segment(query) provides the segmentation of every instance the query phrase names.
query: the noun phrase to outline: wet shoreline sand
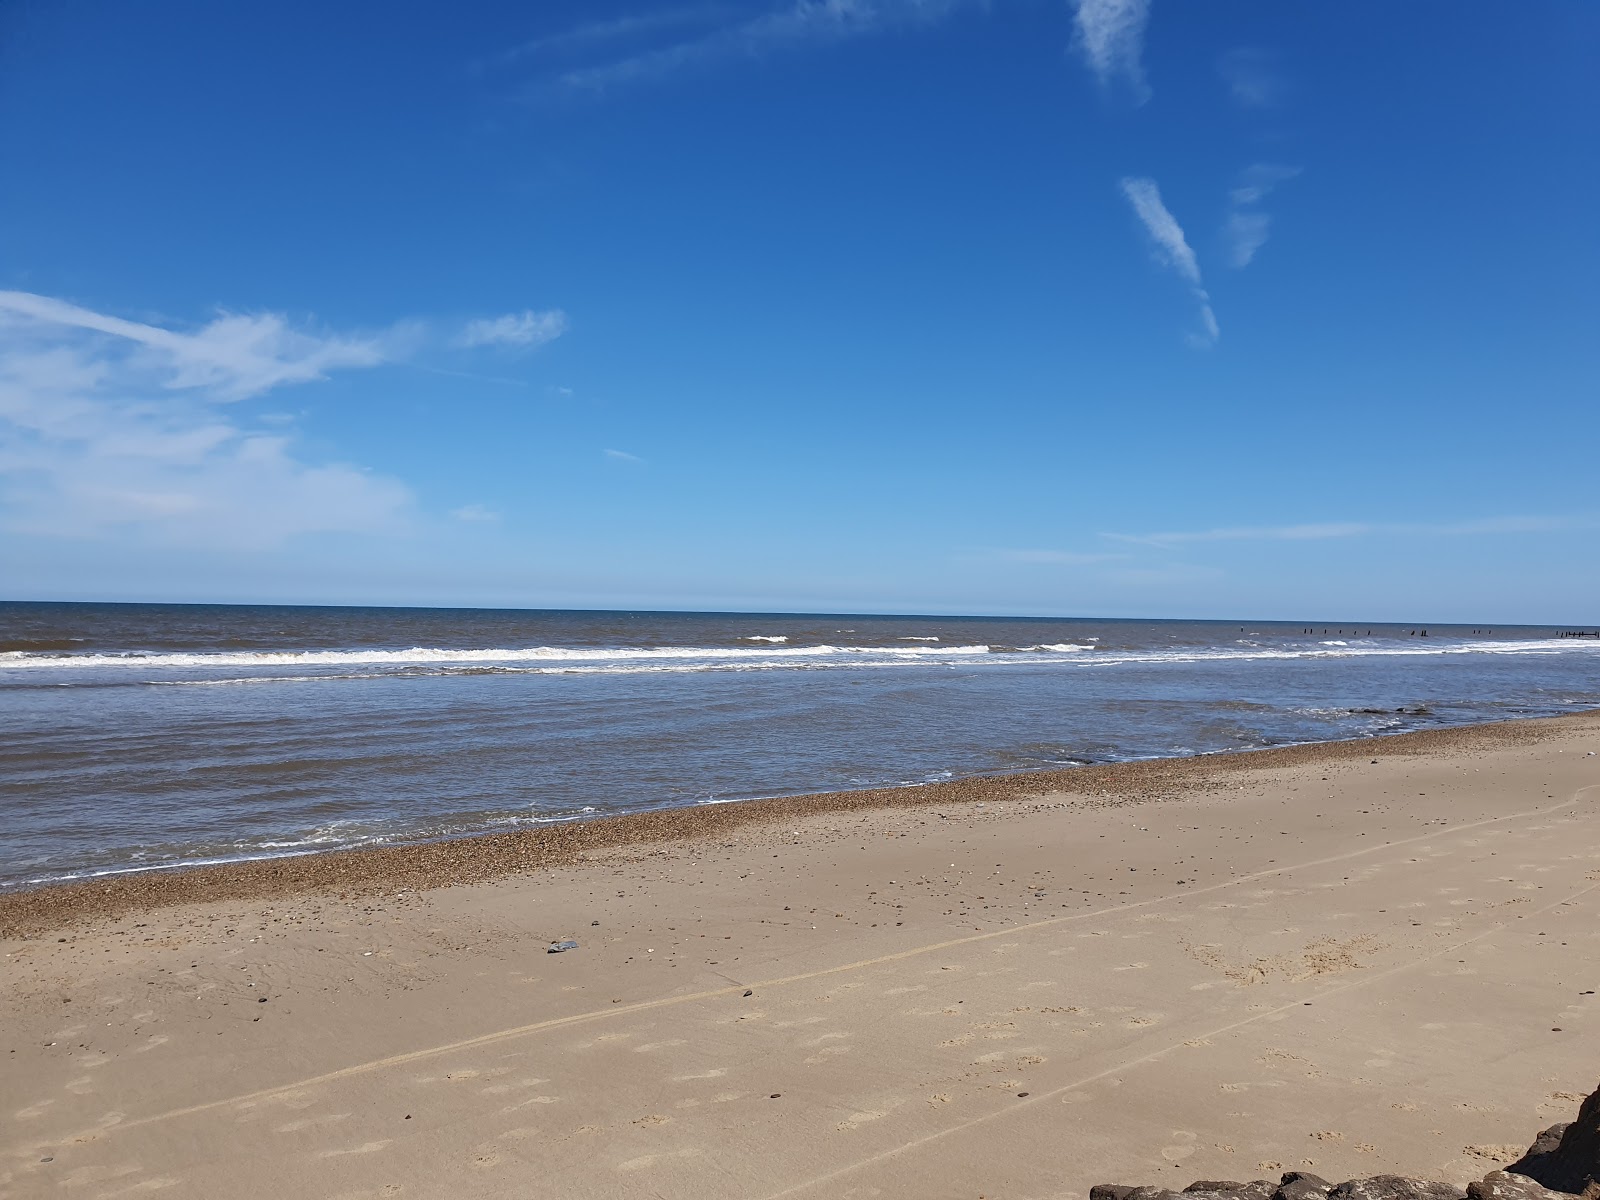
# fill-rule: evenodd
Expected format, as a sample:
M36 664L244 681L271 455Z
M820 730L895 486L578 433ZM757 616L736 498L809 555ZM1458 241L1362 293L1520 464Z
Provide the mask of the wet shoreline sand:
M346 898L403 890L416 891L472 883L579 862L587 854L649 844L712 838L743 827L824 814L937 805L989 803L1062 792L1095 803L1130 803L1222 787L1238 773L1384 755L1422 755L1538 741L1549 730L1589 719L1589 712L1562 717L1545 717L1219 754L1156 759L966 778L933 784L820 793L610 815L501 834L478 834L424 843L348 849L186 868L160 869L36 886L0 895L0 939L36 935L69 923L106 919L172 905L265 900L325 891Z

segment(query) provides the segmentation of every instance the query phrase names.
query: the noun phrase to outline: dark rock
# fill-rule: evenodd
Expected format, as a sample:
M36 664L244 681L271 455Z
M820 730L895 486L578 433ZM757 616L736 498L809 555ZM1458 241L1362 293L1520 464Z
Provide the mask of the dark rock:
M1353 1180L1342 1183L1333 1188L1329 1194L1329 1200L1465 1200L1465 1190L1449 1184L1394 1175L1379 1175L1367 1179Z
M1319 1176L1307 1172L1291 1171L1283 1174L1279 1186L1274 1190L1271 1200L1323 1200L1332 1189L1333 1184Z
M1124 1200L1137 1188L1132 1185L1100 1184L1092 1186L1089 1195L1091 1200Z
M1255 1180L1238 1186L1234 1191L1228 1194L1234 1200L1271 1200L1276 1190L1276 1185L1269 1180Z
M1181 1190L1186 1193L1213 1192L1221 1192L1230 1193L1237 1192L1245 1187L1245 1183L1233 1181L1196 1181Z
M1596 1090L1583 1101L1576 1119L1565 1127L1557 1126L1543 1132L1521 1159L1505 1168L1507 1172L1530 1178L1550 1190L1580 1194L1600 1181L1600 1090Z
M1572 1200L1567 1193L1552 1191L1526 1176L1499 1171L1494 1171L1485 1176L1483 1180L1469 1183L1467 1189L1469 1200Z

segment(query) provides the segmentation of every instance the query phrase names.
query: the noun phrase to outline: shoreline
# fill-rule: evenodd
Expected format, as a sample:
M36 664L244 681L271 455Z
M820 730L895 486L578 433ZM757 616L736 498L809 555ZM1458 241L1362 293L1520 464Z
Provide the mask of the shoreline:
M669 807L583 818L504 833L480 833L400 845L354 847L200 865L160 866L86 878L19 886L0 894L0 940L27 939L61 927L181 905L283 899L324 892L345 900L394 891L420 892L493 880L581 862L586 854L714 837L748 826L833 813L1012 801L1054 794L1079 797L1089 806L1128 804L1220 788L1222 778L1247 772L1369 757L1373 754L1417 755L1462 749L1485 749L1541 741L1600 710L1265 748L968 777L938 782Z

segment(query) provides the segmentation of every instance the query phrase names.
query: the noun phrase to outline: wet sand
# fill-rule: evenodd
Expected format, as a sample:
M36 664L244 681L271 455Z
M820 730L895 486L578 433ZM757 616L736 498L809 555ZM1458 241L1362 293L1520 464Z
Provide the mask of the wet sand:
M644 814L489 838L115 879L0 898L5 970L0 997L0 1195L121 1196L1083 1196L1091 1182L1253 1178L1304 1167L1333 1178L1397 1169L1465 1181L1518 1154L1538 1128L1568 1116L1600 1072L1600 820L1600 713L1329 745Z

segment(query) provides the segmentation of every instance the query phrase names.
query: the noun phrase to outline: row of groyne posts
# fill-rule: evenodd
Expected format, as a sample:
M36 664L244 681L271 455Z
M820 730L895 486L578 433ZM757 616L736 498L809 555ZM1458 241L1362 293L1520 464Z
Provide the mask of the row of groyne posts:
M1364 631L1354 628L1348 631L1342 629L1333 629L1324 627L1321 631L1321 635L1326 636L1332 634L1354 636L1372 636L1372 630L1368 628ZM1428 636L1428 631L1424 629L1419 631L1415 630L1408 631L1410 636ZM1306 627L1302 629L1302 634L1309 635L1317 635L1317 630L1313 627ZM1489 631L1474 630L1473 633L1481 633Z

